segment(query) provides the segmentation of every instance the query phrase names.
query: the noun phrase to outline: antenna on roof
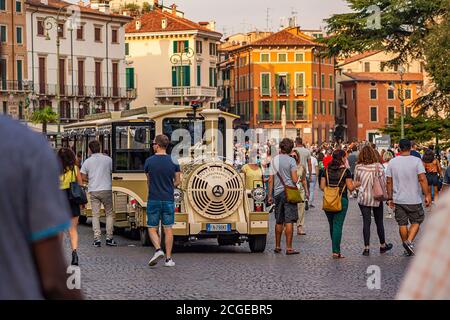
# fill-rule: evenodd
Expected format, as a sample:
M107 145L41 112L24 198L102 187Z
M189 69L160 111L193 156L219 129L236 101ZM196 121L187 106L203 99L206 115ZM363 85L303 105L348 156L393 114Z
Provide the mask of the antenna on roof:
M268 8L266 10L266 31L270 31L269 27L270 19L270 10L272 9Z
M291 17L287 20L289 20L289 27L296 27L297 25L297 16L298 12L296 11L294 7L291 7Z

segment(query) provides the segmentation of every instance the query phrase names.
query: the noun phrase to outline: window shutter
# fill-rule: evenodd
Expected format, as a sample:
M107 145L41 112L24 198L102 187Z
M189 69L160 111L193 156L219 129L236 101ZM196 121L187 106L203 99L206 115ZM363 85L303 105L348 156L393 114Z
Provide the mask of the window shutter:
M279 76L277 73L275 76L275 85L277 94L279 94Z
M286 104L286 120L292 120L291 115L290 101L287 101Z
M177 85L177 71L178 67L173 67L172 70L172 87L176 87Z
M261 101L259 101L258 114L258 120L261 120L265 119L262 117L264 117L263 106L263 102Z
M281 114L280 101L277 101L276 104L276 108L275 112L276 120L281 120Z
M178 46L177 45L177 41L174 41L173 44L173 53L177 53L178 52L177 48Z
M290 85L291 81L290 80L291 76L288 72L286 79L287 79L286 82L286 95L289 96L290 92Z
M134 68L126 68L126 85L128 89L134 89Z
M184 69L183 72L184 81L183 86L185 86L189 87L190 85L190 66L183 66Z
M189 40L185 40L184 43L184 52L186 52L186 54L189 50Z

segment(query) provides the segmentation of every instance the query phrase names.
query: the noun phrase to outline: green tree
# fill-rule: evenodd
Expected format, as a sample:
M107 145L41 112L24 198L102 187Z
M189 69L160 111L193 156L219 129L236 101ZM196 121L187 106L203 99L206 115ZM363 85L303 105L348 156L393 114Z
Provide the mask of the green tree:
M413 116L406 115L404 123L405 131L405 137L420 143L432 142L438 145L440 144L446 146L450 146L450 118L442 118L438 116L427 117L423 115ZM382 133L391 135L392 141L398 141L401 136L401 124L400 117L397 117L392 125L389 125L384 128L380 129Z
M47 124L50 123L56 122L58 118L58 115L52 109L52 108L47 106L43 109L36 110L32 113L31 118L31 122L35 124L42 124L42 131L45 135L47 132Z
M131 15L137 15L140 11L141 10L140 6L134 3L127 3L124 7L125 10L130 11Z
M152 10L152 6L147 2L143 2L142 7L142 11L143 13L147 13L151 11Z
M450 0L346 0L353 11L352 13L338 14L326 19L328 32L333 35L320 41L327 45L326 54L347 56L369 50L379 49L394 54L394 58L385 65L390 67L407 63L411 59L425 60L425 69L434 81L435 87L431 93L423 97L415 103L416 108L420 103L422 114L431 108L435 111L450 111L450 96L449 76L450 72L449 59L450 55L449 42L450 27L449 18ZM374 9L379 8L379 15ZM379 25L377 20L379 16Z

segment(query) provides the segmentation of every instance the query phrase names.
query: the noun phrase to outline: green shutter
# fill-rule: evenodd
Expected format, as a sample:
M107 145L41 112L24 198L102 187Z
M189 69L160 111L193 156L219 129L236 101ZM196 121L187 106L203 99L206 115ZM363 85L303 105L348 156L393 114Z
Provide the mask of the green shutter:
M286 108L285 106L286 112L286 120L292 120L291 115L290 105L290 101L286 101Z
M288 72L286 79L287 79L286 82L286 95L289 96L290 92L290 85L291 81L290 80L291 76Z
M22 73L22 60L17 60L17 78L18 82L22 82L23 78Z
M259 101L258 108L258 120L264 120L263 115L264 115L263 108L263 102L261 101Z
M177 42L178 41L174 41L173 44L173 53L177 53L178 52L177 47L178 49Z
M183 66L183 76L184 80L183 82L183 86L189 87L190 85L190 66Z
M178 72L177 74L178 67L173 67L172 70L172 87L177 87L178 85L177 76Z
M129 43L125 43L125 55L129 55Z
M134 68L126 68L126 85L127 89L134 89Z
M17 28L16 26L16 42L17 44L21 44L22 42L22 28Z
M281 105L280 101L277 101L276 104L275 116L275 120L281 120L281 110L280 105Z
M310 113L308 109L308 102L306 99L303 104L303 117L305 118L302 118L306 120L308 116Z
M275 74L275 85L277 94L279 94L279 75L277 74Z
M199 65L197 65L197 86L201 86L201 66Z
M189 50L189 40L185 40L184 43L184 52L186 52L186 54Z

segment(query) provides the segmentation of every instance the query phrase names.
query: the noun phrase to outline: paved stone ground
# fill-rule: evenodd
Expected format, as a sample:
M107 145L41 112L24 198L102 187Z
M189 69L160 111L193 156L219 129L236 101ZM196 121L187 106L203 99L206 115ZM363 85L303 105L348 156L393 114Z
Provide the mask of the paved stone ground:
M82 276L82 288L87 298L94 299L276 299L393 299L411 258L402 256L403 252L399 238L395 219L385 219L386 239L394 244L394 249L381 257L378 250L376 231L374 221L372 225L372 248L370 257L361 256L363 247L362 232L362 218L355 199L351 199L343 234L342 251L346 258L341 260L332 260L331 255L331 244L327 220L317 201L315 208L306 212L306 236L295 236L294 245L302 254L289 257L284 254L274 254L274 223L272 215L268 244L265 253L251 254L247 245L218 247L214 241L198 242L190 247L180 248L174 253L174 259L177 265L173 268L165 268L163 263L152 269L146 264L153 253L153 248L143 248L139 242L119 236L115 237L120 246L116 248L105 247L97 248L91 247L92 235L90 226L79 226L80 244L79 253ZM381 290L369 290L366 285L366 271L369 265L378 265L381 269ZM67 256L71 254L66 240ZM316 199L321 199L320 192Z

